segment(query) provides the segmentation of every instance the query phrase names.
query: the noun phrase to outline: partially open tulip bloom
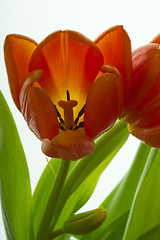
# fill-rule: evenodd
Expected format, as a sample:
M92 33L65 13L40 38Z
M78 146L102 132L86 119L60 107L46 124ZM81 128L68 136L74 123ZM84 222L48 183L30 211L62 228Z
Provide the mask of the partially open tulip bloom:
M153 147L160 147L160 45L160 34L153 39L152 43L150 43L133 51L132 60L133 67L132 72L132 76L130 84L130 90L128 99L125 107L125 111L123 117L125 121L129 123L128 127L130 132L145 143Z
M76 160L85 156L93 152L95 145L93 140L101 134L113 126L120 114L125 100L122 96L127 96L128 92L127 87L124 94L124 86L128 86L131 75L131 54L130 39L122 26L116 26L107 31L94 42L88 39L84 36L74 31L57 31L50 35L39 44L27 37L13 34L6 37L4 47L5 59L9 82L10 87L13 99L17 107L23 115L30 128L42 142L42 151L48 156L61 158L65 160Z

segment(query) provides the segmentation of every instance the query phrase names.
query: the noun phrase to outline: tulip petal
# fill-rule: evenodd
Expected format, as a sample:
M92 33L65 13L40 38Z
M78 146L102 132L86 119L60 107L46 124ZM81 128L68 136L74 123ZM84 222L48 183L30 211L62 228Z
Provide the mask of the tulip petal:
M147 100L146 96L150 95L153 88L155 84L160 71L160 54L159 45L157 44L151 43L138 49L133 52L133 71L131 83L132 88L131 89L128 100L128 104L126 108L127 113L125 117L126 121L130 122L131 123L137 120L139 116L138 113L139 113L141 108L147 104L147 101L151 101L149 99ZM153 93L152 91L152 95L154 95Z
M38 68L43 69L43 74L41 79L39 83L55 104L56 106L59 100L66 100L66 90L70 91L71 99L77 100L79 104L77 112L83 106L85 101L86 95L90 86L95 79L98 73L100 68L103 64L103 57L100 51L94 43L82 35L76 32L70 31L59 31L52 34L39 44L37 48L33 54L30 64L30 71L34 70Z
M89 154L94 151L95 145L95 143L90 138L83 134L77 131L68 130L66 131L61 133L54 138L53 141L49 141L48 139L44 139L42 142L42 152L46 155L50 157L56 158L60 158L67 161L72 161L77 160Z
M137 128L132 126L128 126L128 128L132 135L133 135L142 141L146 144L152 147L160 148L160 126L156 126L149 128Z
M42 72L41 70L36 70L30 73L30 74L25 81L21 89L20 94L20 109L29 127L36 135L40 140L47 138L51 140L58 134L59 130L59 123L58 123L56 110L51 100L40 87L37 82L40 79Z
M151 43L155 43L160 44L160 32L151 42Z
M135 127L141 127L143 128L150 127L158 125L156 124L160 125L160 68L159 70L159 74L156 80L154 85L151 90L140 104L135 110L136 113L134 117L132 117L132 122L130 121L134 126Z
M84 113L84 128L87 136L91 137L93 139L97 137L105 131L111 128L112 127L119 116L120 115L123 103L122 102L122 79L120 74L117 70L112 67L110 67L113 71L114 72L109 72L102 75L93 83L88 93ZM107 71L107 66L106 69ZM104 68L103 71L104 73Z
M122 76L124 83L125 88L124 89L124 98L127 98L128 91L132 68L131 46L131 43L128 35L124 29L123 30L123 26L116 26L109 29L101 35L99 37L95 42L96 44L100 49L104 57L104 64L107 65L111 65L117 68Z
M147 110L147 109L146 107L146 112L142 112L141 116L133 123L134 127L136 126L137 127L141 127L143 128L150 127L158 125L156 124L160 125L160 98L159 101L153 104L152 108Z
M5 40L4 47L4 53L6 66L8 75L9 83L11 91L12 96L15 103L18 108L19 109L20 109L19 100L19 93L22 85L29 72L28 71L28 67L30 59L31 56L33 52L37 45L37 43L33 40L27 37L21 35L11 34L13 35L8 35Z

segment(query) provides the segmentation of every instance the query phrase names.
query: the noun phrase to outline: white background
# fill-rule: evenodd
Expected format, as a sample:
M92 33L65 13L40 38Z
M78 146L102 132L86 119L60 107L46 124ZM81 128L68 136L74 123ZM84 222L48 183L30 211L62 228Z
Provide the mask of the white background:
M11 109L13 115L15 119L26 155L30 173L32 188L33 191L40 176L46 164L45 156L40 152L40 143L27 127L25 122L13 103L9 90L4 62L3 51L3 44L6 35L12 33L19 33L30 37L39 42L48 35L54 31L61 29L69 29L78 31L93 40L100 34L108 28L112 26L122 24L127 31L131 39L133 49L148 43L155 36L159 33L160 17L160 0L136 0L132 1L128 0L78 0L20 0L0 0L0 87ZM139 141L131 136L123 148L115 158L101 177L97 187L91 199L87 204L84 209L87 210L98 207L98 206L106 197L123 176L129 167L135 154ZM6 240L1 215L0 211L0 240Z

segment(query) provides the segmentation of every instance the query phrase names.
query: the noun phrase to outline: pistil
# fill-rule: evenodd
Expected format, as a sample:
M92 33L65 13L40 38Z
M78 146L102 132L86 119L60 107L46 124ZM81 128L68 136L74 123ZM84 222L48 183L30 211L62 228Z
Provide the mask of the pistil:
M69 100L65 101L61 100L58 102L58 106L62 108L64 112L64 125L65 129L73 129L74 125L74 120L73 109L76 105L77 107L78 102L75 100Z
M84 127L84 123L82 120L80 123L79 120L80 118L84 113L85 104L79 112L78 115L74 121L74 117L73 108L77 106L78 102L75 100L70 100L70 94L68 90L66 92L67 97L67 101L61 100L58 102L58 106L62 108L64 113L64 119L62 118L60 113L57 108L56 105L54 105L57 112L57 116L59 119L59 128L64 131L68 129L71 130L76 130ZM78 123L79 122L79 125Z

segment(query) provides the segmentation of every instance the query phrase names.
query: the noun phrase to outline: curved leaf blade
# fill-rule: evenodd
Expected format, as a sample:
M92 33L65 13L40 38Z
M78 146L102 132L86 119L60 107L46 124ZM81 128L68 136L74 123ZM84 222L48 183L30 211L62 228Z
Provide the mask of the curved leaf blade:
M141 179L138 186L132 206L129 216L124 235L123 239L126 240L138 239L139 238L146 235L147 233L154 236L158 234L158 238L152 238L155 239L160 239L160 233L159 228L156 227L160 225L160 189L160 150L153 148L150 154L142 175ZM156 228L156 233L152 230Z
M5 228L8 239L24 240L28 240L33 239L32 223L31 214L31 189L28 168L25 156L18 133L12 116L5 100L1 92L0 93L0 193L2 208L4 223Z
M156 226L145 233L138 238L137 240L146 240L150 239L155 240L159 240L160 238L160 225L159 225L157 226Z
M86 240L88 239L93 240L97 239L106 240L114 239L116 240L120 240L122 239L125 227L128 217L130 209L132 205L133 199L142 173L150 152L151 148L141 143L134 160L131 167L127 173L116 187L101 205L103 208L107 209L108 215L107 219L106 220L102 226L94 232L88 235L84 236L81 237L82 240Z
M59 159L51 159L51 160L44 170L39 180L34 192L32 202L33 220L33 227L35 236L36 236L43 215L52 189L60 162Z

